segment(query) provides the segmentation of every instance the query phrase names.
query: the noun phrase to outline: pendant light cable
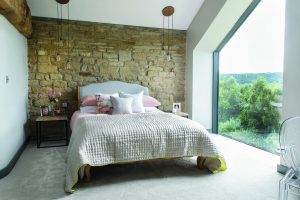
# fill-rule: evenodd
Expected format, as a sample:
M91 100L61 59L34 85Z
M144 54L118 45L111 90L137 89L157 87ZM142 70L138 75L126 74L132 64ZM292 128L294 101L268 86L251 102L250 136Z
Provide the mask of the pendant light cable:
M58 41L57 49L58 49L60 37L60 33L59 20L59 7L57 2L57 43Z
M170 51L169 53L170 45L170 21L168 16L168 48L167 55L169 55Z
M163 36L162 43L163 47L162 50L165 50L165 45L167 45L166 51L167 59L168 61L172 61L172 55L173 37L173 27L174 29L173 22L173 15L175 10L174 7L170 6L165 6L162 11L163 17ZM165 35L165 17L167 17L167 32ZM171 31L170 29L171 27ZM167 33L167 37L166 35ZM165 38L166 37L168 38Z
M62 43L63 29L62 31L63 27L63 23L61 22L63 22L62 15L62 3L60 6L60 30L61 28L60 33L60 39Z
M171 23L172 26L171 29L172 27L171 32L171 39L170 52L170 59L173 64L172 59L172 54L173 40L173 14L172 16L172 20L171 18L172 22L171 21L172 25Z
M70 48L69 50L70 46L70 23L69 8L69 3L67 7L68 21L68 48L67 46L68 50L68 61L70 58Z
M163 29L162 42L162 49L164 52L165 48L164 50L165 42L165 40L164 42L165 38L165 33L164 29L165 25L164 20L165 22L165 18L163 15Z

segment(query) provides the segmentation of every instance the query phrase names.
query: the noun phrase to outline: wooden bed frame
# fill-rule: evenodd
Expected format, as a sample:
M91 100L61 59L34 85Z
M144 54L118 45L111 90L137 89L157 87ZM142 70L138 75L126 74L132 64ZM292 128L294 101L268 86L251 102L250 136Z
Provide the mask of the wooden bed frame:
M206 157L202 157L198 156L197 159L197 165L198 169L202 170L207 169L207 166L209 166L211 159ZM90 165L86 165L85 167L84 165L84 172L83 177L82 177L85 182L90 182L91 180L91 167ZM166 158L169 159L173 159L171 158ZM175 159L177 158L172 158Z

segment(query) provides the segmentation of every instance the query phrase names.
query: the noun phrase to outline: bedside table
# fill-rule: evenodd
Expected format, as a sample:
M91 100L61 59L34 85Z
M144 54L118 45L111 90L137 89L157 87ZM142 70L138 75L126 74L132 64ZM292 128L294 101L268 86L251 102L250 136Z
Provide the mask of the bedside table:
M188 113L180 112L176 112L178 113L173 113L175 114L182 117L188 118L189 114L188 116Z
M65 115L61 115L59 116L41 116L37 117L35 121L36 121L37 142L37 148L51 147L62 146L67 146L68 144L68 117ZM42 124L46 123L50 123L48 122L59 122L63 123L63 134L65 137L65 138L57 140L43 140L44 141L60 141L65 140L65 144L59 145L41 146L42 140L42 128Z

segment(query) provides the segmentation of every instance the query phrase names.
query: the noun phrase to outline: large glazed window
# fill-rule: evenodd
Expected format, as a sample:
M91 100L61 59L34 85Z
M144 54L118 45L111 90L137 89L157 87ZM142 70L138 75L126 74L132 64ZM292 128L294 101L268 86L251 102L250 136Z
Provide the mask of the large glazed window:
M217 123L218 133L271 152L275 153L278 146L278 133L281 120L282 94L282 83L284 44L285 0L262 0L255 8L234 34L224 42L222 47L217 51L218 67L218 101Z

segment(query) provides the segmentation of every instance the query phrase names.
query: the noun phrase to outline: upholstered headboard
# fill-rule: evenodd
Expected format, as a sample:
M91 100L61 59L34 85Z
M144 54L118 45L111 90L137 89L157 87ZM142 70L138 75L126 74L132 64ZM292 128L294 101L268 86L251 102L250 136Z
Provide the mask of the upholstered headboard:
M84 86L78 87L78 107L80 107L81 100L84 96L93 95L96 93L101 93L110 94L120 92L122 91L128 93L133 93L131 94L142 92L140 91L144 91L144 95L149 95L149 91L148 88L137 84L132 84L119 81L106 81L108 82L100 83L94 83Z

